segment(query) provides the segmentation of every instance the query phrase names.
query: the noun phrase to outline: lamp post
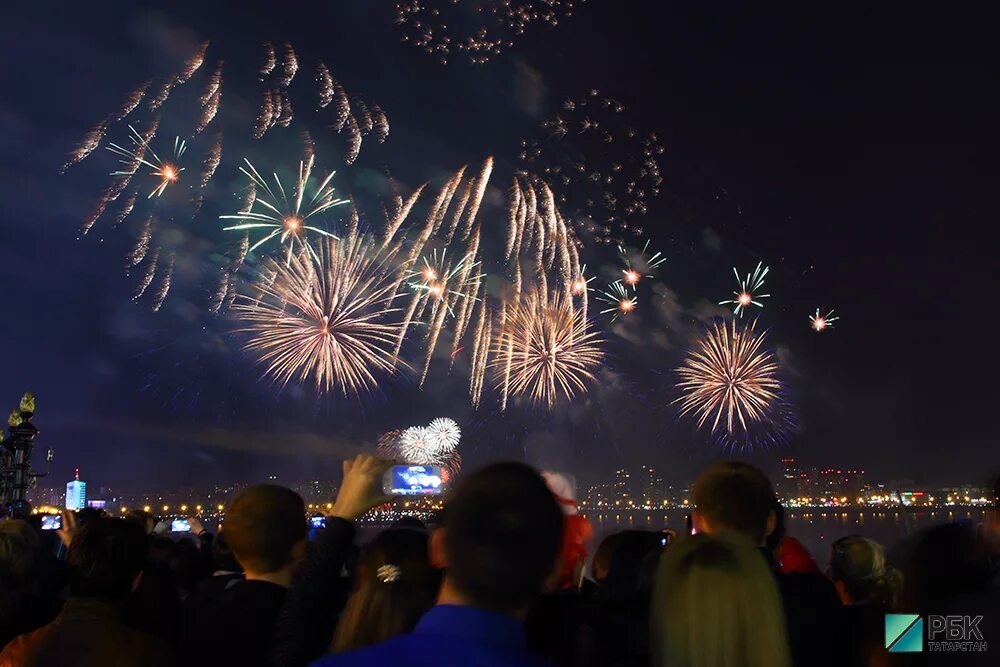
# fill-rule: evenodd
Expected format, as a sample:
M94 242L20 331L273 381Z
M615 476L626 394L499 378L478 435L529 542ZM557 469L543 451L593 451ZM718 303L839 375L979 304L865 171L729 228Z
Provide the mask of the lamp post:
M18 409L11 413L8 422L8 436L0 445L2 452L0 459L0 500L7 515L13 518L25 518L31 513L31 506L26 497L28 489L33 488L37 482L37 478L47 476L54 456L53 448L47 449L46 472L31 471L31 459L34 445L33 441L39 431L31 422L35 408L35 397L28 391L22 398Z

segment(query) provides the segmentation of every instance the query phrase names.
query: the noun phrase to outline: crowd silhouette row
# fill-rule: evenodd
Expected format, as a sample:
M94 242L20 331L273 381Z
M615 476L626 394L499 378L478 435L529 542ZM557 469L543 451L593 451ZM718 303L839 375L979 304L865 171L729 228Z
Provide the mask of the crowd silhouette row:
M1000 484L992 486L993 504L982 524L945 523L915 534L889 549L864 536L848 535L832 544L825 569L785 530L782 509L765 474L744 462L723 462L710 466L692 484L692 526L684 535L648 530L629 530L607 535L590 554L591 529L578 511L565 478L516 463L496 463L465 475L449 490L443 510L429 526L413 518L404 518L373 536L359 535L354 521L386 500L379 491L387 462L363 454L345 463L343 483L324 527L311 533L302 499L290 489L274 485L252 486L233 500L217 535L205 530L195 517L186 537L167 536L150 515L140 512L114 519L94 510L65 513L60 531L41 531L38 520L0 520L0 667L219 665L284 667L372 665L759 667L873 666L907 664L994 664L1000 649ZM889 654L884 643L884 613L982 615L979 627L992 651L936 656L930 653Z

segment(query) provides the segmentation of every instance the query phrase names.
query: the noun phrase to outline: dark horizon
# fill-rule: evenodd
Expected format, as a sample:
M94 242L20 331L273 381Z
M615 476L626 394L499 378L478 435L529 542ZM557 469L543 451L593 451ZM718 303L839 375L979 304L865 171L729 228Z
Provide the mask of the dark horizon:
M589 0L555 28L533 25L514 47L480 66L455 58L446 66L400 40L390 3L303 2L292 12L264 3L238 9L190 2L21 7L3 27L5 103L0 111L0 281L6 300L0 406L13 409L25 389L37 395L38 449L57 448L51 479L69 480L75 467L98 486L131 487L130 479L150 479L163 486L203 485L240 479L339 477L340 459L372 446L381 433L449 415L462 425L465 466L507 457L572 472L585 487L619 468L651 463L673 480L689 480L709 462L729 454L677 416L674 370L715 303L732 292L732 269L769 263L769 302L758 317L784 369L800 427L787 446L744 456L770 473L780 456L792 455L808 466L863 467L872 477L935 484L983 482L1000 471L990 413L1000 396L991 371L1000 367L1000 354L993 344L996 232L987 219L1000 175L995 158L997 100L984 16L926 13L914 7L702 7ZM80 239L79 226L107 181L106 150L59 176L66 153L139 82L177 66L188 45L209 39L233 68L222 122L252 116L254 100L242 99L240 75L253 82L252 64L263 40L294 43L305 64L320 56L350 90L379 101L393 128L385 145L366 147L353 168L331 159L343 187L368 201L372 225L390 173L406 194L426 180L436 189L454 169L495 155L499 172L489 199L495 205L517 164L518 142L569 98L597 89L623 101L632 123L663 138L663 191L643 220L644 235L668 260L640 307L640 317L603 327L609 360L588 396L549 415L516 406L502 414L491 399L477 412L468 403L463 361L450 376L442 359L424 391L411 374L384 382L379 393L360 402L313 395L311 386L275 389L241 347L232 323L206 312L212 286L202 278L219 268L217 215L228 208L237 179L235 158L223 163L213 195L183 238L194 259L179 257L176 282L160 313L131 300L134 279L123 276L129 239L106 222ZM227 127L227 156L248 154L276 168L295 164L300 146L295 128L257 143ZM829 332L811 332L807 317L818 306L833 307L842 318ZM320 157L342 150L339 137L311 127ZM613 270L613 253L594 248L582 258L600 274Z

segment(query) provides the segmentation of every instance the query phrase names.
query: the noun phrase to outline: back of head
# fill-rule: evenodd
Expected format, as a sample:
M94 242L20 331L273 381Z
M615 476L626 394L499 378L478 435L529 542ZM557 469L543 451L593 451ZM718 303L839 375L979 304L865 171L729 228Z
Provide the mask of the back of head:
M0 522L0 533L10 533L18 535L24 540L33 556L38 554L40 546L40 539L39 532L27 520L4 520Z
M607 577L613 553L617 545L626 535L627 531L620 531L615 533L610 534L603 538L594 553L591 563L593 577L596 581L601 582Z
M868 602L889 608L893 606L895 595L895 576L886 566L883 547L873 540L855 535L850 535L838 540L831 546L830 567L830 577L835 583L839 581L853 602Z
M548 576L554 572L562 540L563 520L562 511L540 475L524 464L510 462L493 464L464 477L453 490L444 515L444 548L447 559L447 577L449 582L476 606L506 612L518 611L541 591Z
M30 580L32 575L35 557L33 543L29 541L21 528L15 524L22 524L31 530L23 521L5 519L0 521L0 590L18 590L24 588Z
M768 519L774 509L774 495L770 482L764 473L752 465L736 461L718 462L706 469L695 481L692 488L697 513L707 520L713 531L730 530L743 534L759 545L767 533Z
M670 547L660 561L652 602L653 665L676 667L716 667L720 665L740 665L746 667L785 667L791 663L782 605L773 575L755 545L740 534L724 532L686 537Z
M140 527L134 523L120 519L97 518L89 521L74 537L68 551L68 561L70 576L70 595L78 597L120 599L130 591L137 576L142 570L146 562L149 540Z
M385 530L365 547L357 568L357 574L354 587L337 624L331 648L335 652L349 651L372 645L412 630L421 616L434 604L440 581L440 572L431 566L428 556L428 537L426 532L407 528Z
M645 530L629 530L623 532L614 545L610 559L606 576L600 589L601 597L606 601L628 604L636 601L640 595L640 580L643 564L650 554L661 551L663 533Z
M990 586L993 575L989 548L971 524L949 523L926 529L917 535L911 550L903 566L903 599L901 604L916 611L932 610L955 597L984 590Z
M281 486L264 484L250 487L234 499L225 517L224 529L233 553L245 570L257 573L270 573L279 571L292 561L294 546L306 539L308 530L305 514L305 506L300 496L290 489Z

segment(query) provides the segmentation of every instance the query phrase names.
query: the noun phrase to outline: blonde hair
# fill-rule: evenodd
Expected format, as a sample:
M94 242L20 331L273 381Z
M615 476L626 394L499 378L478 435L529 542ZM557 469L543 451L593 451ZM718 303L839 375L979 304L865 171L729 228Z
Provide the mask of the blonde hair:
M719 532L688 537L671 546L661 560L655 583L652 604L652 638L653 664L663 667L787 667L791 664L782 604L774 577L759 550L746 538L735 533Z

